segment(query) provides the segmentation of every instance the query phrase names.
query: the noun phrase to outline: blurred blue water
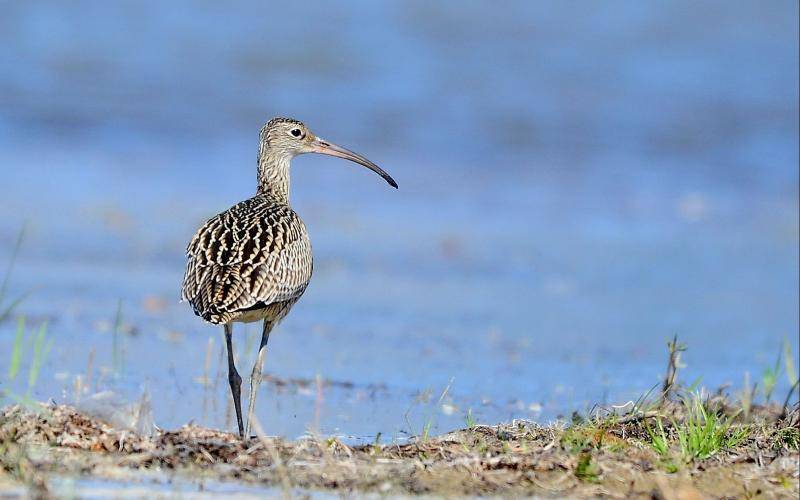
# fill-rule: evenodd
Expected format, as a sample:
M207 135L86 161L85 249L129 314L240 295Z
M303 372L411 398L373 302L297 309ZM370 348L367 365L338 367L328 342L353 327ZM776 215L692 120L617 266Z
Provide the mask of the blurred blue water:
M199 382L212 336L211 377L217 376L221 333L198 321L178 299L186 243L204 219L254 192L257 130L272 115L300 117L318 134L364 154L386 168L401 184L396 193L370 173L333 159L304 157L295 160L292 202L312 232L316 263L312 285L273 338L266 368L275 376L353 382L324 388L269 386L259 413L271 432L295 436L310 427L329 433L390 437L418 431L431 418L440 431L460 425L468 409L485 422L514 417L548 418L599 402L632 400L657 382L665 361L665 340L677 333L689 346L685 379L740 386L746 371L756 381L788 338L798 359L798 8L796 2L693 2L647 3L509 2L498 8L484 2L361 2L336 5L308 2L280 6L251 2L144 2L5 3L0 21L0 175L5 187L0 204L0 256L6 262L21 224L29 227L10 285L11 296L34 289L18 310L35 323L46 318L54 344L37 397L70 400L76 375L85 377L91 349L94 384L135 398L146 384L153 396L157 423L174 427L191 419L223 426L228 398L224 382L206 391ZM120 299L126 326L122 375L111 375L112 322ZM14 323L0 324L0 349L10 346ZM452 379L443 409L436 401Z

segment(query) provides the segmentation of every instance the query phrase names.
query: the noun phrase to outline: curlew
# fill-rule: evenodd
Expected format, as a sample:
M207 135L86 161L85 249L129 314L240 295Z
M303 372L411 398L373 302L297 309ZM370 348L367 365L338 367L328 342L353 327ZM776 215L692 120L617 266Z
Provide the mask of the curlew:
M397 183L378 166L360 155L317 137L300 121L284 118L274 118L264 125L260 132L256 194L208 220L195 234L187 248L188 261L182 287L182 299L188 301L196 314L212 324L223 325L226 342L229 384L236 412L239 436L249 436L269 335L272 330L304 293L311 277L313 264L311 244L304 223L289 205L290 163L294 156L306 153L320 153L353 161L377 173L396 189ZM251 372L247 427L243 426L241 407L241 377L235 367L232 343L233 323L263 321L262 335L255 363Z

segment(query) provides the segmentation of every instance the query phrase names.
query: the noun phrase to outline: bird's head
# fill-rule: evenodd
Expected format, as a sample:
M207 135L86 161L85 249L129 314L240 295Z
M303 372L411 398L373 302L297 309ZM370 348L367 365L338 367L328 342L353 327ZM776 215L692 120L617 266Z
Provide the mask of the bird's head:
M304 153L315 153L328 155L346 159L359 164L378 174L392 186L398 188L397 184L392 177L374 163L362 156L352 151L322 139L309 130L305 124L297 120L286 118L273 118L262 127L260 135L260 155L265 155L268 150L273 154L290 158Z

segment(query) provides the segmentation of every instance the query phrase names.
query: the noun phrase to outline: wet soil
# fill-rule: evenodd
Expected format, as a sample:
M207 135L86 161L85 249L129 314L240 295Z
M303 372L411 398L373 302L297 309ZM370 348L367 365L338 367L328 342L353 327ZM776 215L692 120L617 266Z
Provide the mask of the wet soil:
M776 407L762 407L750 410L747 438L731 449L725 449L704 460L668 461L648 444L648 427L657 413L667 422L680 421L680 409L674 406L651 412L578 421L568 425L543 426L523 420L492 426L480 425L404 444L350 446L337 439L311 436L295 441L265 436L258 427L257 435L244 441L229 433L191 425L145 437L117 429L66 406L7 406L0 415L0 493L24 490L48 497L57 478L130 479L130 472L160 473L178 481L195 481L201 490L203 481L222 481L270 487L287 494L346 493L464 495L688 498L757 496L796 498L800 490L798 483L798 436L800 432L800 409L796 406L787 413Z

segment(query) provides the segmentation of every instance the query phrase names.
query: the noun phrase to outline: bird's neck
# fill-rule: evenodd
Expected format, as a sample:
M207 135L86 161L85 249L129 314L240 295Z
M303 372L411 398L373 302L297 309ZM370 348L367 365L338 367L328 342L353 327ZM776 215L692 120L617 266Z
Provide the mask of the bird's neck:
M259 151L258 162L258 182L257 195L268 195L288 205L289 199L290 178L289 173L291 160L291 156L287 155L281 155L269 150L263 151Z

